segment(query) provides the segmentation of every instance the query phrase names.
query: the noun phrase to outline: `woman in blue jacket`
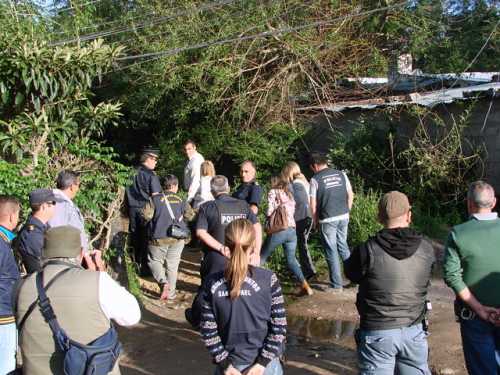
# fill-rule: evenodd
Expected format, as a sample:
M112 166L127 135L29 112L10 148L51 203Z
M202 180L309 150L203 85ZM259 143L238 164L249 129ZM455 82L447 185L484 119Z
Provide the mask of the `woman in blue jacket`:
M283 352L286 329L286 319L283 296L278 279L272 271L250 265L249 260L254 250L255 234L252 224L247 219L238 219L229 224L225 232L225 244L231 255L225 271L212 275L207 281L204 287L201 332L205 344L213 358L216 365L215 375L279 375L283 374L280 358Z

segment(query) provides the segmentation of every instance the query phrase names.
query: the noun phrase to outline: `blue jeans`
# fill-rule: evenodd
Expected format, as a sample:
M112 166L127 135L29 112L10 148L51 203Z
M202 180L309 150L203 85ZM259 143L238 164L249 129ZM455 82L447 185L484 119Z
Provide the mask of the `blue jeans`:
M341 271L339 256L341 257L343 261L348 260L350 253L347 243L347 235L349 219L342 220L324 223L320 223L320 229L323 248L329 271L329 276L330 286L334 288L343 288L343 281Z
M296 257L297 237L295 228L290 227L285 230L280 231L267 236L261 254L261 266L265 263L267 259L279 244L283 246L288 267L293 274L297 278L299 282L303 282L305 278Z
M273 360L267 365L263 375L281 375L283 374L283 370L280 362L277 358ZM236 369L243 373L245 370L252 366L253 365L238 365L240 366L235 366ZM215 373L215 375L223 375L223 371L218 367L217 366Z
M12 323L10 324L0 325L0 374L6 374L10 372L15 370L16 366L17 335L16 324Z
M382 330L359 330L356 335L359 369L359 375L391 375L395 374L402 375L431 375L428 365L428 351L427 332L423 331L421 323L413 326L394 329Z
M469 374L473 375L492 374L500 374L500 327L496 327L491 324L477 317L469 320L460 319L460 324L464 355L466 364Z

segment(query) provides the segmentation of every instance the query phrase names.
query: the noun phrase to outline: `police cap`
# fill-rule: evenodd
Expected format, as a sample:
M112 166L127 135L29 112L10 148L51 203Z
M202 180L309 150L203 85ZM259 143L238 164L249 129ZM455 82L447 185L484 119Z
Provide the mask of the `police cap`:
M147 146L143 148L142 153L144 155L148 155L153 156L157 158L159 158L160 149L149 146Z
M52 190L50 189L34 189L29 195L29 201L30 205L36 204L40 204L48 202L61 202L64 200L63 199L56 197Z

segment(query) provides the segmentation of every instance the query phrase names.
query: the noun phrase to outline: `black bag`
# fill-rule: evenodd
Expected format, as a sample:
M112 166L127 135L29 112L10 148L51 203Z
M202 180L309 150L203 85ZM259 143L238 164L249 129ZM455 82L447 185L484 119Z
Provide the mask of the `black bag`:
M191 233L187 227L181 225L179 220L175 218L173 211L167 197L164 194L164 199L170 216L172 220L172 224L170 226L167 230L167 236L172 238L179 239L185 239L190 238Z
M113 370L122 348L115 329L112 324L108 331L87 345L82 344L70 339L63 329L60 327L45 290L43 286L43 271L36 274L36 284L38 292L38 301L43 317L49 325L52 332L58 349L64 353L64 359L63 370L65 375L106 375Z

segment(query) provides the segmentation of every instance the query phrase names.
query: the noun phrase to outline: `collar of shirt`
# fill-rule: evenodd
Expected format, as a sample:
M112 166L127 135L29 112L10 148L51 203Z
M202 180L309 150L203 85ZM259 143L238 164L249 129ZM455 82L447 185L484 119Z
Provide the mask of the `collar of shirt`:
M26 224L27 225L33 225L43 230L45 230L47 226L47 225L42 222L37 218L33 216L31 216L28 220Z
M492 212L488 213L477 213L470 215L474 218L481 221L484 220L494 220L498 218L498 214L495 212Z
M16 236L16 234L6 228L2 226L0 226L0 232L6 237L9 242L13 240Z
M63 200L68 202L73 203L71 199L64 194L60 189L53 189L53 193L59 198L62 198Z
M230 200L231 196L230 195L226 193L224 193L217 195L215 198L215 200L227 200L229 198Z

